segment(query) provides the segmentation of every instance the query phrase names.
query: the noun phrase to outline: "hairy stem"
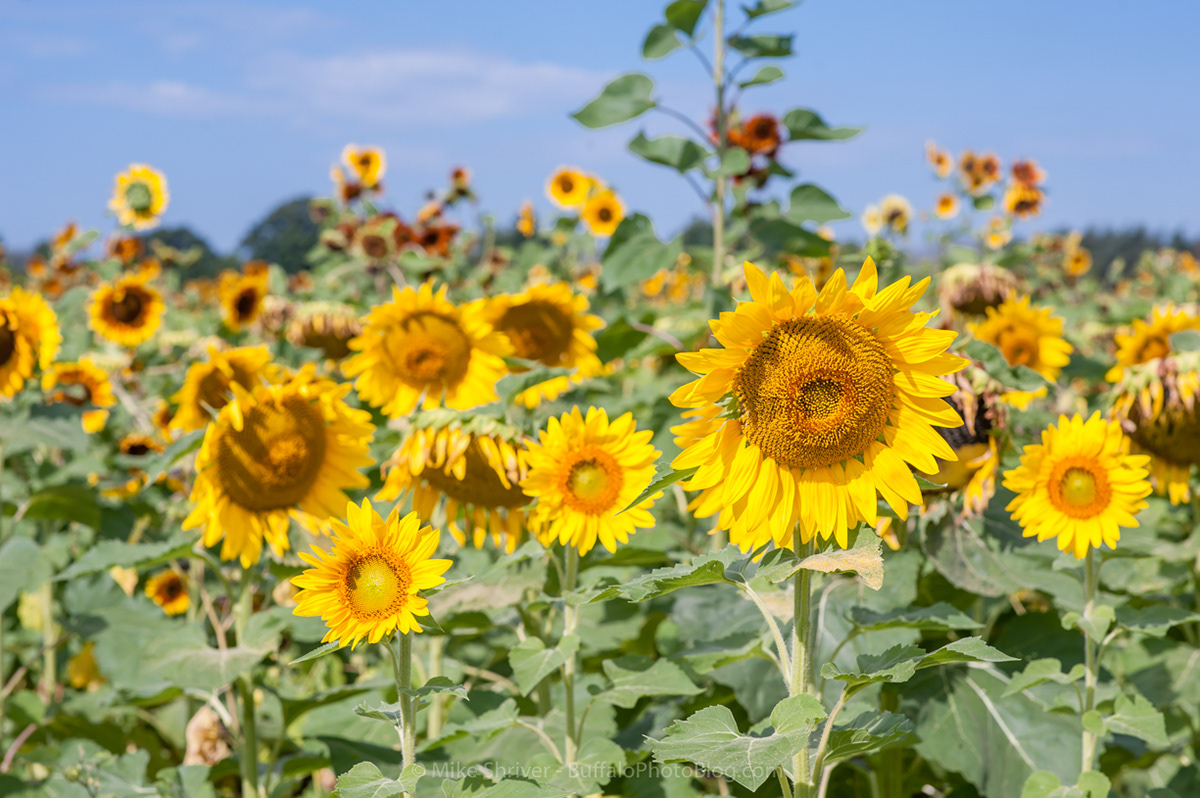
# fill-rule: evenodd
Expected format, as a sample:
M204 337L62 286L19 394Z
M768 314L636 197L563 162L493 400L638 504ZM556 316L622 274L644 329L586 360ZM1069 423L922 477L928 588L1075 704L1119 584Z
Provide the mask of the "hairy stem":
M794 606L791 665L791 675L788 685L790 696L814 693L812 674L812 570L800 567L793 578ZM795 756L793 762L793 780L795 785L794 798L809 798L812 794L808 747L806 744ZM793 531L793 550L798 558L802 559L811 553L812 543L802 543L800 530L798 524Z
M403 767L408 768L415 763L415 699L404 692L412 688L412 634L400 634L398 638L398 654L394 662L394 669L398 692L398 701L401 711L400 735Z
M572 653L565 661L561 669L565 695L564 709L566 718L566 731L564 745L564 762L569 768L577 762L579 735L575 720L575 707L574 684L577 667L577 653ZM568 596L576 587L578 573L579 557L578 550L569 544L565 549L565 577L563 585L564 607L564 622L563 637L573 635L577 632L578 618L578 607L573 605Z
M1084 714L1095 709L1095 695L1098 678L1099 663L1097 653L1097 643L1085 628L1085 689ZM1093 549L1089 548L1086 556L1084 572L1084 596L1085 600L1084 619L1090 619L1093 615L1098 581ZM1097 736L1085 727L1082 734L1082 772L1093 771L1096 750L1099 741Z
M427 739L431 740L440 736L443 723L445 707L445 697L435 692L431 697L431 702L427 719ZM429 679L443 675L443 653L446 640L441 635L430 638L429 667Z

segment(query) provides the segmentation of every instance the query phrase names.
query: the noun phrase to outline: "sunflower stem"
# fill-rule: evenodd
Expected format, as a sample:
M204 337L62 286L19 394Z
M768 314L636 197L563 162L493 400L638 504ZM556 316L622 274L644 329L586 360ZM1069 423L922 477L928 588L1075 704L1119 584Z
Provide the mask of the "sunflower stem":
M238 677L237 688L242 705L242 749L240 753L240 760L243 789L242 793L244 798L258 795L258 767L253 678L250 672L245 672ZM234 619L237 646L245 645L247 628L253 609L253 572L248 568L243 568L240 593L234 609Z
M793 578L794 594L791 675L788 686L790 696L815 693L812 675L813 612L812 595L812 570L800 567ZM793 780L795 785L794 798L809 798L812 794L812 775L809 770L809 752L806 744L795 756L793 762ZM800 528L797 524L793 531L793 550L799 560L810 554L813 547L812 542L802 543Z
M716 109L717 157L723 159L727 144L727 121L725 101L724 48L724 0L717 0L713 8L713 52L712 73L716 94ZM714 192L714 200L712 208L713 252L712 274L711 278L713 287L717 288L720 284L725 254L724 227L725 198L728 178L722 174L715 179Z
M565 756L564 763L568 768L573 768L577 760L579 731L576 727L574 685L577 666L577 654L573 653L565 659L561 670L565 694L564 706L566 729L564 745ZM563 637L576 634L578 621L578 607L573 605L568 594L576 589L579 561L578 549L568 544L565 548L565 578L562 591L564 600L564 620Z
M1098 679L1099 660L1095 641L1085 628L1083 628L1085 639L1085 688L1084 715L1095 708L1095 696ZM1098 578L1094 556L1094 549L1089 547L1085 560L1084 577L1084 595L1085 601L1084 618L1092 618L1094 611ZM1082 735L1082 772L1093 771L1096 749L1099 741L1097 736L1086 728L1085 724Z
M406 693L412 686L412 634L397 634L399 651L394 660L395 675L398 691L398 700L401 712L400 734L403 768L406 769L415 763L415 699Z
M427 721L427 739L435 739L440 736L444 715L445 705L444 696L435 693L429 697L431 701ZM443 675L443 653L446 640L441 636L435 636L430 639L429 664L429 679Z
M48 580L41 586L41 607L44 645L43 650L43 688L47 705L53 703L57 687L56 683L57 673L57 645L53 605L54 595L52 582Z

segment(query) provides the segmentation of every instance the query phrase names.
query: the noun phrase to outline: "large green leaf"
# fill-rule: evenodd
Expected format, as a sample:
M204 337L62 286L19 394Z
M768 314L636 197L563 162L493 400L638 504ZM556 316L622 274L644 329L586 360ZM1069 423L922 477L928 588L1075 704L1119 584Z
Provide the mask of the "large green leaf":
M727 547L721 551L696 557L689 563L658 569L635 577L628 582L606 588L591 599L593 603L619 597L634 602L645 601L672 592L681 588L720 583L734 584L726 575L726 568L742 555L735 547Z
M883 711L872 711L861 714L845 724L835 726L830 735L825 756L825 765L829 766L840 761L893 747L909 745L915 741L912 724L906 716Z
M425 768L418 764L411 765L404 769L399 779L392 779L384 776L377 766L371 762L361 762L338 778L335 794L341 798L386 798L404 793L415 793L416 784L425 773Z
M601 664L605 674L612 683L610 689L599 694L598 698L614 705L627 708L633 707L640 698L651 696L686 696L699 694L704 690L696 686L679 666L667 659L651 660L647 657L623 657L615 660L606 660Z
M576 634L563 637L554 647L548 649L540 638L532 637L526 638L511 649L509 653L509 661L518 685L525 696L531 693L543 679L561 667L569 656L574 656L581 642Z
M676 29L669 25L656 25L650 29L643 44L642 53L643 58L651 60L663 57L681 46Z
M817 113L808 109L794 109L786 114L782 120L784 125L788 129L790 140L843 140L851 138L861 132L863 128L844 127L830 128Z
M785 219L776 218L774 219L760 219L751 223L750 232L767 246L776 250L802 257L827 257L830 253L831 242L811 231L805 229Z
M1023 391L1031 391L1046 387L1050 383L1042 376L1025 365L1010 366L1001 351L994 345L974 338L966 345L965 354L983 365L988 374L1005 387Z
M41 488L30 496L23 518L33 520L72 521L94 528L98 528L102 519L95 489L79 483L71 483Z
M607 292L647 280L660 270L672 267L682 250L681 239L677 237L669 244L662 243L658 238L649 219L641 214L633 214L623 219L611 238L602 258L601 283Z
M631 152L651 162L671 167L681 173L700 166L709 154L704 147L685 137L667 135L650 139L640 132L628 145Z
M51 576L52 566L32 539L21 537L12 537L0 546L0 613L4 612L20 594L46 581Z
M811 184L802 184L792 190L787 215L790 220L797 223L812 221L820 223L848 218L852 214L839 205L834 198L818 186Z
M929 654L915 645L902 645L894 646L880 654L860 654L857 658L857 668L853 670L843 670L833 663L825 663L821 672L824 678L844 681L849 687L858 688L874 683L898 683L905 682L912 678L918 670L951 664L966 663L989 663L1011 661L1015 659L986 644L980 637L969 637L954 641Z
M917 629L928 631L943 631L982 628L983 624L963 613L948 603L940 602L927 607L906 608L880 613L861 607L851 609L851 616L856 626L865 631L902 628Z
M652 97L654 85L650 77L637 73L630 73L617 78L605 86L599 95L572 116L587 128L601 128L629 120L638 116L656 105Z
M1164 605L1151 605L1146 607L1136 608L1125 606L1116 609L1115 618L1118 625L1125 629L1157 637L1163 637L1170 628L1185 623L1191 623L1200 620L1200 614L1180 608Z

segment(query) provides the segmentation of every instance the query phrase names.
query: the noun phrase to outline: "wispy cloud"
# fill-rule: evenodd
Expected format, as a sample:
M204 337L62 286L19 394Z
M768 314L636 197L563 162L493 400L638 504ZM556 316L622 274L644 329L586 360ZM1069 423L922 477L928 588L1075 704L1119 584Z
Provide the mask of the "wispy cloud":
M250 98L220 92L180 81L158 80L149 83L111 82L95 85L78 84L52 87L46 93L49 98L60 102L101 106L156 115L202 119L259 114L268 110Z

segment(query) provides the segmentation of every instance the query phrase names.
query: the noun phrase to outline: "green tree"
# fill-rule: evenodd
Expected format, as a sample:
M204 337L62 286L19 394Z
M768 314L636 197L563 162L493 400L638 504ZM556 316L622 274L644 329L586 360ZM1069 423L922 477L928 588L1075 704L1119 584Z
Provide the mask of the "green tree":
M307 254L319 241L320 229L309 214L310 197L305 196L290 200L278 206L248 232L239 245L239 251L248 259L258 259L277 264L290 274L307 268Z

